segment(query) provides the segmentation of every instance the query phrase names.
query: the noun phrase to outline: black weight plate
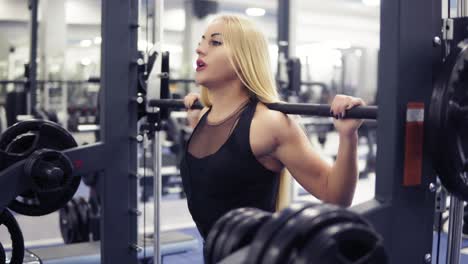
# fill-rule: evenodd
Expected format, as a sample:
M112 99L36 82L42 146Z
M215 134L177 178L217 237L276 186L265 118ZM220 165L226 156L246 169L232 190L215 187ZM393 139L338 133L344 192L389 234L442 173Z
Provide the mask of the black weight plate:
M98 203L98 200L96 196L91 194L89 198L89 210L88 214L90 221L90 230L92 237L92 241L96 241L100 240L100 207Z
M264 251L268 246L272 237L285 225L290 218L295 216L303 210L307 208L315 206L316 204L305 203L307 204L294 204L272 215L272 217L265 223L262 226L258 231L251 244L249 252L246 260L246 264L259 264L263 256Z
M45 148L59 151L72 148L77 146L76 142L70 134L70 133L58 125L52 122L40 120L30 120L17 123L5 130L0 137L0 149L10 153L15 153L25 158L31 155L36 150ZM51 195L45 195L39 194L30 190L20 195L7 206L16 212L30 216L41 216L55 211L64 206L65 203L71 199L78 188L81 180L80 177L73 177L71 183L60 191Z
M37 137L36 134L32 133L26 133L20 135L15 138L6 146L5 151L9 153L14 153L22 155L28 155L32 153L33 152L31 148L33 145Z
M302 248L306 240L308 240L325 227L338 223L347 222L352 222L367 225L367 222L357 214L344 210L336 206L327 204L323 204L318 206L306 209L288 222L275 236L272 240L268 249L266 250L261 263L286 263L290 256L295 255L297 250Z
M347 223L339 223L327 227L323 229L310 240L309 240L301 251L295 263L296 264L308 264L312 263L329 264L343 264L354 263L377 264L386 264L388 261L383 245L382 240L378 234L373 231L370 227L362 224L349 222Z
M468 118L468 89L466 89L468 82L468 65L465 64L468 57L468 42L466 39L453 48L450 54L446 59L443 66L434 83L428 118L426 143L435 169L442 183L448 191L463 200L468 200L468 180L464 173L467 169L467 165L465 161L468 154L468 128L466 125Z
M31 154L35 150L43 148L58 150L62 150L72 148L77 146L76 142L69 132L60 126L52 122L41 120L30 120L24 121L15 124L6 129L0 136L0 149L5 150L10 144L9 148L16 148L15 146L11 146L10 143L16 138L24 134L34 134L37 138L33 140L35 144L28 154ZM32 141L29 137L28 141ZM27 145L25 149L29 149Z
M204 250L204 254L205 262L206 264L210 264L212 259L212 253L214 249L214 247L217 242L218 237L227 222L233 217L239 213L244 212L251 209L242 208L238 208L230 211L225 214L220 218L218 219L209 232L208 237L207 235L206 243L203 250Z
M78 216L76 213L75 202L71 200L64 207L59 210L59 214L60 228L61 234L65 244L67 244L79 242L79 236L78 232L79 228L78 220Z
M79 229L80 235L83 239L83 241L89 241L90 225L89 212L90 210L88 202L82 197L78 197L76 202L78 206L77 205L77 209L80 221Z
M4 264L6 261L6 256L4 248L2 244L1 243L0 241L0 264Z
M62 191L62 188L70 185L73 179L73 165L70 159L59 151L47 149L41 149L36 151L28 157L24 167L24 171L32 180L31 191L40 195L53 193L53 196Z
M71 204L70 210L72 213L73 218L76 219L76 223L75 232L76 241L74 241L78 243L81 242L85 242L89 240L83 236L83 233L81 232L82 228L82 223L81 219L80 210L79 199L74 198L70 200L70 204Z
M284 226L279 230L275 236L271 238L271 242L268 248L265 249L261 263L266 263L264 262L271 261L277 263L286 263L285 260L296 243L300 243L300 234L309 226L307 222L304 222L305 219L311 220L318 215L332 211L336 211L337 208L330 206L317 204L317 205L306 209L302 211L294 217L290 218ZM274 252L280 248L285 252Z
M227 221L219 234L211 254L212 259L212 263L217 263L223 258L222 251L224 245L230 238L230 234L233 228L240 222L244 219L250 217L255 214L257 210L252 208L246 208L247 210L239 213L234 216Z
M222 256L225 257L245 246L249 244L252 240L256 234L259 228L271 217L271 213L258 210L258 212L251 216L244 219L240 222L232 229L229 240L226 241L223 247Z
M47 116L47 119L52 122L57 123L58 123L58 116L56 112L52 110L48 110L50 111L44 111Z
M0 226L3 225L6 227L10 235L12 243L12 252L10 262L12 264L22 264L24 257L24 239L20 228L16 220L12 214L6 207L0 215Z

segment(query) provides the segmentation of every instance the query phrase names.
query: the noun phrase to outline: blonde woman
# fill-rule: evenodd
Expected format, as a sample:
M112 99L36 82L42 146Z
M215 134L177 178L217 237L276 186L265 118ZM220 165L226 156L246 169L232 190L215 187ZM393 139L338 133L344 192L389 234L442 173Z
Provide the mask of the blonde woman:
M336 96L331 105L332 112L337 118L334 123L340 139L336 162L332 165L325 162L312 148L303 130L292 118L278 111L269 110L264 104L279 101L272 73L270 69L267 42L262 33L248 20L241 17L224 15L215 19L208 26L201 39L196 51L198 55L195 81L203 87L200 95L192 93L184 98L187 109L199 98L205 107L188 143L181 165L181 174L190 212L203 238L206 239L210 229L217 219L230 210L241 207L254 207L273 212L277 203L281 172L286 168L297 181L309 192L323 201L349 207L352 201L358 176L357 157L357 130L362 120L343 119L346 110L364 103L361 99L342 95Z

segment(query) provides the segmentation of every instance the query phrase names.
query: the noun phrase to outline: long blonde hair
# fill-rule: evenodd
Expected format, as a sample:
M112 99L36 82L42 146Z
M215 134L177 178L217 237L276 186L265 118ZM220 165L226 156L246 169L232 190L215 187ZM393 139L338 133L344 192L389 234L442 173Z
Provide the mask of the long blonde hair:
M238 77L249 92L251 97L255 97L260 101L264 103L269 103L278 102L279 98L270 64L270 60L267 41L263 33L257 28L253 22L241 16L229 15L221 15L213 20L224 22L225 30L223 33L223 38L225 46L230 54L229 59ZM281 174L276 206L278 210L283 208L290 203L290 187L291 182L289 174L284 168ZM201 100L202 104L208 107L212 105L209 98L209 93L208 88L201 86Z

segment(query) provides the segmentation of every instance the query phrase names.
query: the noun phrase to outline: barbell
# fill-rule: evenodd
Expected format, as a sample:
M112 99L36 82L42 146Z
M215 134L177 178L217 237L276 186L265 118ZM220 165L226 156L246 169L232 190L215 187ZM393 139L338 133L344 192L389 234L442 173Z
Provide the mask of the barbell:
M265 104L269 109L282 112L286 114L309 115L317 116L322 117L334 117L330 112L331 109L329 105L323 104L290 103L279 102L277 103L269 103ZM347 110L345 117L346 118L373 119L377 119L378 107L376 106L357 106L357 107ZM155 99L149 101L149 107L157 107L167 109L167 108L176 109L181 109L185 108L184 101L180 99ZM197 102L192 105L192 109L202 109L203 105L201 103Z

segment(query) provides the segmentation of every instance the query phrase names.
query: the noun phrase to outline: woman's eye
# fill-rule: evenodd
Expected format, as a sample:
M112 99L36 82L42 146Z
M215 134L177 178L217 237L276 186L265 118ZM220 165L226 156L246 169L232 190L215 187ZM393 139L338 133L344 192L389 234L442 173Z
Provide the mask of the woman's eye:
M223 44L220 42L220 41L212 40L211 43L213 46L219 46Z

